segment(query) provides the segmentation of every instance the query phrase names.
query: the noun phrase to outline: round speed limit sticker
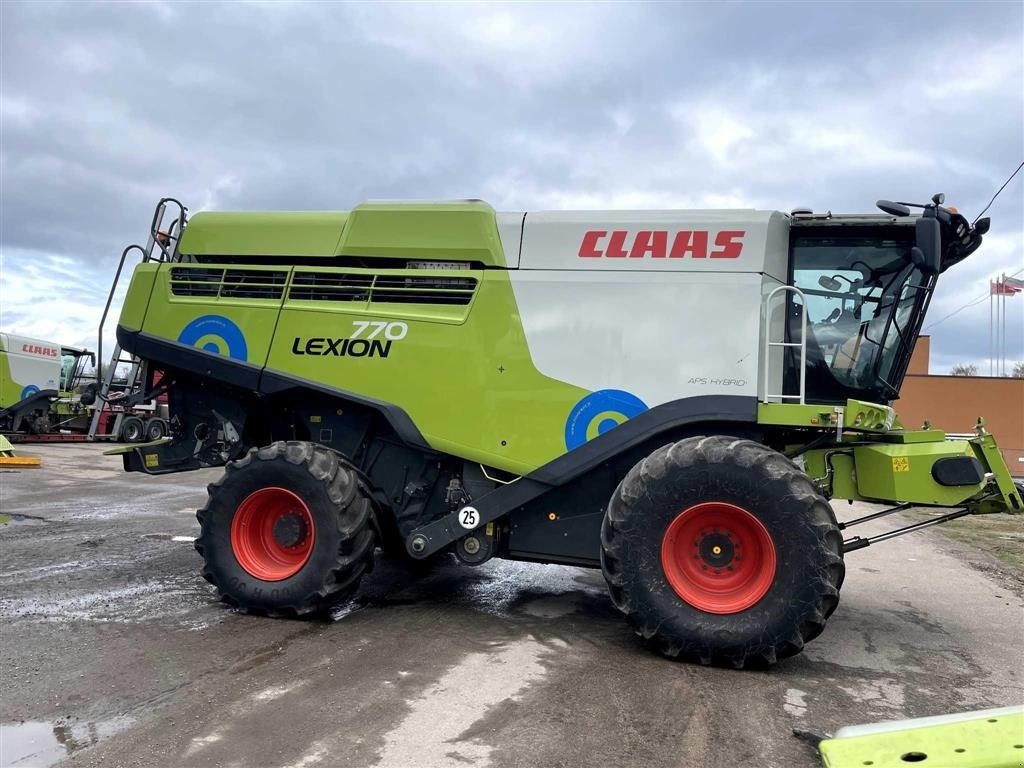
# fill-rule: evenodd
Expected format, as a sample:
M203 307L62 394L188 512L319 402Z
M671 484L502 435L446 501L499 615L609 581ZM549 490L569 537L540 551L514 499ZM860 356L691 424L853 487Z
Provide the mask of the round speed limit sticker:
M476 528L480 523L480 515L477 509L471 506L466 506L459 510L458 517L459 524L464 528L470 530Z

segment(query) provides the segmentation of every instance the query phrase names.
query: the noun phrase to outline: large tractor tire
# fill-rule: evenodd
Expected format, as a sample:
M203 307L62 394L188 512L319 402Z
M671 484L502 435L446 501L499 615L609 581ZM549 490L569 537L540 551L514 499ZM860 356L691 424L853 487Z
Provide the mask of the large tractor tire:
M276 442L227 465L221 479L208 487L208 504L196 514L202 529L195 546L204 559L203 576L217 587L224 601L251 612L277 616L296 616L320 612L354 594L363 575L371 569L377 537L373 504L356 470L335 452L308 442Z
M665 655L710 664L764 667L799 652L805 643L822 632L827 618L836 608L844 572L841 537L832 509L799 467L777 452L755 442L722 436L689 438L657 450L633 467L613 494L602 525L602 568L615 606L627 616L635 631Z

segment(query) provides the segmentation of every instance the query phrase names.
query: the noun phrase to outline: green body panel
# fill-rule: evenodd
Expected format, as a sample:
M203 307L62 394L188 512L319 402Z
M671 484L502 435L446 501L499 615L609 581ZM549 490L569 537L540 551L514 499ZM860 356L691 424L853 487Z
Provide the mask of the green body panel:
M10 369L7 357L7 352L4 348L2 340L0 343L0 408L7 408L21 401L22 385L14 381Z
M767 426L784 426L817 428L839 426L839 407L818 404L760 403L758 407L758 423ZM848 400L842 408L843 429L871 432L883 432L892 428L896 415L890 407L857 400Z
M976 457L988 471L992 473L1001 498L997 499L988 499L982 502L980 511L988 513L1007 511L1006 503L1010 511L1019 512L1024 511L1024 500L1014 483L1012 477L993 436L984 429L984 422L980 419L977 427L978 437L970 441Z
M861 768L866 765L875 768L901 768L915 764L969 768L1020 768L1024 761L1024 708L1014 712L993 712L968 719L950 718L950 722L914 727L912 720L902 729L899 723L870 732L824 740L818 746L826 768Z
M909 431L896 431L886 434L886 441L903 444L911 444L941 441L945 439L945 434L942 430L930 429L925 430Z
M569 411L589 391L540 374L531 359L508 275L504 270L458 270L457 277L478 279L477 288L469 305L292 300L268 299L178 296L171 293L170 271L173 265L161 264L153 286L152 307L141 327L145 333L175 342L191 322L208 315L223 316L245 331L246 363L393 404L405 410L432 448L517 474L528 473L565 452L564 430ZM306 273L375 277L452 277L453 273L428 270L374 270L296 267L289 270L289 283ZM324 351L325 339L370 338L378 330L376 354L360 357L309 354ZM408 328L402 338L390 341L375 324L399 323ZM192 346L214 345L206 354L230 354L222 339L201 337ZM281 267L245 267L249 270L281 271ZM398 336L399 326L386 330Z
M179 251L183 254L198 256L287 256L332 257L335 253L342 231L349 216L348 212L198 212L190 218L179 245Z
M152 291L158 272L159 264L155 262L147 262L139 265L134 270L129 287L124 299L120 316L119 324L130 330L141 330Z
M180 242L179 252L188 256L305 257L364 256L422 260L477 261L487 266L505 266L494 209L479 200L446 203L364 203L348 212L200 212L191 217Z
M763 426L834 431L840 442L829 447L803 451L801 455L807 473L830 498L884 502L906 502L923 505L950 506L966 505L974 512L1022 511L1024 505L993 437L979 425L977 437L970 440L947 440L944 432L936 429L904 430L890 407L849 399L843 407L814 404L760 403L758 409L758 422ZM978 459L985 473L995 478L993 485L986 481L975 485L950 487L938 484L932 476L932 467L941 457L972 456ZM799 451L803 444L787 445L787 452Z
M354 208L338 244L337 253L347 255L394 257L418 260L478 261L487 266L505 266L505 260L498 233L494 209L479 200L447 203L365 203Z
M891 443L857 447L853 448L857 489L862 498L886 501L908 502L921 505L958 506L980 493L985 487L984 482L971 486L948 487L938 484L932 477L932 467L939 458L975 455L969 442L961 440L902 444Z
M857 486L854 459L851 453L832 450L810 450L803 455L805 472L821 487L830 491L829 497L850 500L863 500Z
M407 412L430 445L436 449L518 474L529 472L565 452L564 426L568 413L587 391L540 374L531 360L507 273L500 271L459 271L459 276L475 276L480 282L471 306L338 303L334 304L286 301L266 368L393 403ZM349 337L357 328L356 323L376 319L405 321L409 333L389 346L387 359L294 355L295 339L324 336ZM329 334L311 329L332 329ZM417 269L416 276L431 274Z
M154 282L151 301L160 308L157 312L147 312L142 328L143 332L175 341L188 324L197 319L211 314L226 318L245 331L246 355L231 355L223 338L214 335L200 337L193 345L203 349L210 345L217 348L216 354L231 356L238 361L258 366L264 366L281 304L281 299L240 298L230 297L199 297L174 295L170 289L170 267L161 264ZM274 267L247 266L246 270L252 272L281 270Z

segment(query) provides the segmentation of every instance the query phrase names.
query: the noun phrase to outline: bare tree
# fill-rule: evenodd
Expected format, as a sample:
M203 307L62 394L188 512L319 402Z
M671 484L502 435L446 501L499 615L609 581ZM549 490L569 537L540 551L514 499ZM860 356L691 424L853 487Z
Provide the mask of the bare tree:
M1011 371L1009 375L1011 378L1015 378L1024 379L1024 361L1021 361L1014 364Z
M967 364L961 363L953 366L950 373L954 376L977 376L977 366L973 364Z

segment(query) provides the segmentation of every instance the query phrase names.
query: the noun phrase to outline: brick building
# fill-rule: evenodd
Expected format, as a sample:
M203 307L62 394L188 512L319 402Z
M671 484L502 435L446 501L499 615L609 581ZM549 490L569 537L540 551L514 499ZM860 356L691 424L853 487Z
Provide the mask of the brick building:
M934 427L952 433L965 433L972 430L979 416L985 417L987 428L994 436L1014 477L1024 476L1024 379L982 376L957 376L929 374L930 338L922 335L918 341L902 387L900 399L894 403L901 422L908 428L919 428L927 418Z

